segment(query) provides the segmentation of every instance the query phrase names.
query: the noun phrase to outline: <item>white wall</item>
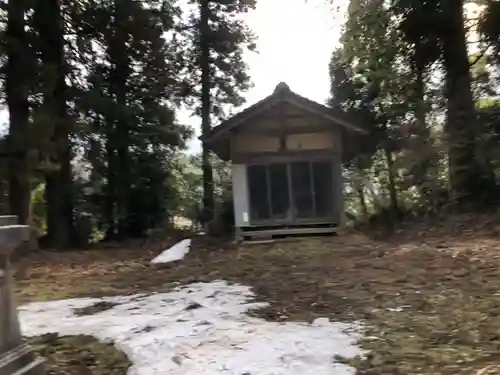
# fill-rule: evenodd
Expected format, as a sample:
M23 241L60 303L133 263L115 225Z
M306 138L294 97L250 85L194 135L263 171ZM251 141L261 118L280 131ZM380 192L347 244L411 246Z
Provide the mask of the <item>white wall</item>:
M246 168L246 165L240 164L232 164L232 177L233 199L235 222L235 227L242 227L251 225L250 224L249 197Z

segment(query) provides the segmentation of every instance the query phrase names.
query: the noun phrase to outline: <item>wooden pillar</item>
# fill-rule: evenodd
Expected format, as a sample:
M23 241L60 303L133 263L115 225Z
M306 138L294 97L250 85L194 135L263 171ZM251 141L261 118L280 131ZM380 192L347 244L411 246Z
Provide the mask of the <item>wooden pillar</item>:
M345 224L345 217L344 194L344 189L343 172L341 156L342 155L336 154L334 158L334 169L334 182L335 200L335 204L338 223L338 228L340 229L344 228Z
M43 361L36 356L25 342L22 336L13 291L13 271L10 259L12 251L22 243L29 240L30 230L28 226L20 225L12 225L12 221L17 221L17 218L10 216L0 216L0 375L7 375L16 374L23 375L44 375L44 369L40 366Z

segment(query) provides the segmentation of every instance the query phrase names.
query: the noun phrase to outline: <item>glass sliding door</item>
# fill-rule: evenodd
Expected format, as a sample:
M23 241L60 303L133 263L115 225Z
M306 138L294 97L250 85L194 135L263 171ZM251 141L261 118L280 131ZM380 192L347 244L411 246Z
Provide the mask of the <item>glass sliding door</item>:
M283 163L278 164L272 164L268 166L269 184L271 203L271 217L275 219L286 219L289 215L290 200L288 179L287 164Z
M295 217L300 218L314 217L314 204L312 186L312 179L310 167L310 162L297 162L290 164L291 178L291 187L293 199L294 211Z
M263 165L252 165L247 167L247 176L249 192L250 216L251 220L256 221L270 219L270 203L268 191L267 166Z
M251 218L255 221L260 221L286 219L289 215L289 209L290 205L288 181L287 164L281 162L280 164L260 165L254 165L248 166L247 173L249 192L249 197L251 212Z
M332 162L328 161L279 163L264 165L249 165L247 170L250 210L250 215L252 223L269 224L290 224L310 221L316 219L329 219L333 213L334 192Z

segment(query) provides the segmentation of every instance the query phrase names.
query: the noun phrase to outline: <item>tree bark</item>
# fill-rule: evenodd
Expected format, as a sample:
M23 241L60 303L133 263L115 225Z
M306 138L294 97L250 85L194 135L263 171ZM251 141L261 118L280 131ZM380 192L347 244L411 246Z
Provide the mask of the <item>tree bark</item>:
M451 190L459 201L464 201L475 199L481 192L487 179L484 169L477 160L475 153L475 134L474 129L475 111L471 85L471 78L469 66L463 10L463 0L441 0L441 10L444 16L443 22L443 31L441 37L442 43L443 59L446 75L447 118L445 128L448 137L449 147L449 174Z
M202 135L208 135L211 130L211 81L210 56L210 29L209 25L210 9L210 0L200 0L200 49L201 53L200 57L201 79L201 99ZM214 205L213 170L210 158L210 152L207 144L203 141L202 148L203 193L203 220L205 224L213 221L214 211Z
M392 152L385 146L384 150L387 162L388 173L389 187L388 185L390 200L390 205L393 213L397 213L399 209L397 192L395 180L394 163Z
M107 225L106 232L106 240L114 240L116 236L116 226L115 222L116 218L116 161L115 163L116 155L114 143L114 123L113 119L107 118L106 121L106 132L107 136L106 143L106 159L107 157L106 176L107 180L105 198L105 213Z
M116 150L116 161L117 171L115 184L117 184L116 190L118 223L117 234L119 239L123 239L127 236L128 224L128 209L131 183L130 172L131 167L130 162L129 148L130 142L130 133L127 114L126 115L127 105L126 94L127 90L126 83L130 73L130 65L129 60L126 54L128 34L126 25L127 19L124 7L127 4L122 0L115 0L114 4L115 12L115 25L114 36L110 42L109 53L114 69L112 76L112 82L111 86L116 100L116 112L115 133L114 138Z
M415 93L417 103L416 107L415 116L417 120L417 134L423 136L429 136L428 130L426 124L425 92L424 69L420 67L415 69L416 80L415 85Z
M20 224L27 224L29 220L31 195L30 186L30 176L28 164L27 145L27 140L29 136L29 118L30 112L28 100L28 93L30 64L25 52L30 48L25 30L25 0L9 0L8 5L8 18L6 35L8 56L6 82L6 96L10 119L9 124L8 146L9 154L9 209L10 213L17 216Z
M361 208L363 219L367 219L368 217L368 209L367 207L366 200L364 192L364 187L360 185L361 186L357 186L357 192L359 201Z
M35 10L35 26L39 34L44 77L44 99L43 108L46 115L53 119L53 128L51 140L54 148L53 160L58 167L56 170L47 172L46 179L47 225L48 239L51 246L58 248L70 248L74 234L73 221L72 188L71 149L69 137L70 120L67 113L67 101L66 69L64 49L63 23L59 0L38 1Z
M424 71L424 67L418 66L413 70L416 78L415 85L415 95L416 107L415 111L416 125L414 131L417 139L409 145L413 150L415 164L412 173L414 182L422 195L427 197L430 191L428 187L428 181L433 181L437 179L437 176L431 168L432 160L432 151L429 142L430 132L426 122L425 90Z

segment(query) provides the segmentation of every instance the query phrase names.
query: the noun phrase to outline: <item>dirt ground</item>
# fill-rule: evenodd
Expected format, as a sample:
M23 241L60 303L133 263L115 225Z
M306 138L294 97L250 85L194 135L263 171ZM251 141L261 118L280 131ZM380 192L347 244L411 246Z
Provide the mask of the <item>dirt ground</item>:
M270 302L271 306L255 313L269 320L311 320L321 315L335 320L361 321L368 327L361 345L371 353L366 358L350 360L360 375L397 374L500 374L500 237L496 217L457 217L452 220L409 224L388 240L378 241L360 233L343 233L336 237L284 240L270 244L234 245L201 237L193 239L193 249L183 261L161 266L148 265L150 260L169 245L169 239L159 243L127 248L117 247L59 253L44 252L31 255L17 263L17 295L21 302L83 296L117 295L140 292L166 290L175 285L198 281L221 279L251 285L260 299Z

